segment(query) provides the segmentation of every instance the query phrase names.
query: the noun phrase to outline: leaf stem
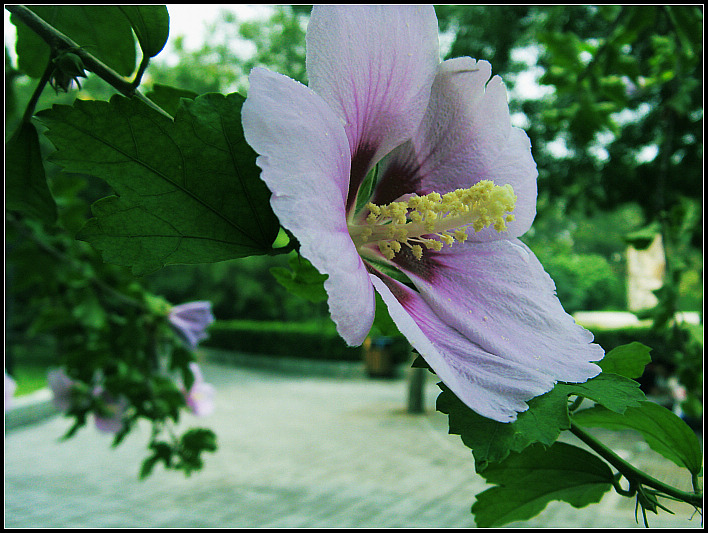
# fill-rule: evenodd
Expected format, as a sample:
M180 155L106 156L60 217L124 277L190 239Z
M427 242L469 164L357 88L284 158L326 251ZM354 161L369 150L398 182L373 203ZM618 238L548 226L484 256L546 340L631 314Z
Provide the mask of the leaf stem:
M136 74L133 81L131 85L135 90L139 86L142 80L142 76L143 76L149 64L150 57L144 55L142 59Z
M111 68L85 50L71 39L50 25L25 6L20 5L4 6L8 11L17 17L48 44L52 50L70 50L81 58L86 69L94 73L126 97L135 97L158 112L172 119L170 115L137 90L137 86L133 82L127 81ZM147 68L142 62L141 69ZM136 76L136 81L140 82L140 77ZM137 73L142 77L142 72Z
M51 76L54 67L50 56L50 58L40 80L31 97L24 112L22 120L22 123L29 122L34 113L36 106L41 95Z
M690 504L698 508L702 508L702 494L698 493L679 490L648 475L638 469L625 461L599 441L590 435L573 422L571 422L570 431L583 442L615 468L618 472L628 480L631 486L645 485L672 497Z

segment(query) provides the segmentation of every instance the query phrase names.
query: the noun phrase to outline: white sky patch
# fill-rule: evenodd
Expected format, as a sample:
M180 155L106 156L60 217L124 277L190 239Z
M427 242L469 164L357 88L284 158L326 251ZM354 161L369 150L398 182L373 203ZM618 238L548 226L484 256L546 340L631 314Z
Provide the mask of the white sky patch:
M554 88L550 86L541 85L537 82L545 70L537 65L539 50L537 46L528 46L526 47L516 48L511 51L511 59L525 64L526 68L514 76L514 87L512 93L515 98L521 100L535 100L540 99L554 92Z
M642 147L636 155L636 159L638 163L642 164L651 162L656 158L659 152L659 147L655 144Z
M183 43L186 50L191 51L199 50L205 42L210 24L218 20L223 10L233 12L240 21L244 21L265 18L273 11L271 6L260 4L166 4L170 18L170 36L164 50L156 57L170 63L177 61L172 43L173 39L180 34L184 37ZM5 46L9 53L14 64L16 64L15 46L16 34L15 26L10 22L10 13L4 9L4 32Z
M173 67L179 60L172 43L177 36L183 36L183 47L185 51L198 51L205 44L210 27L215 22L219 20L224 12L233 13L238 21L242 22L267 18L273 10L272 6L256 4L166 4L170 17L170 37L164 50L157 58ZM254 51L252 43L243 40L237 35L233 35L234 51L244 58L252 55Z
M569 149L564 138L559 136L552 141L546 144L545 148L557 159L563 159L568 158L573 156L573 152Z

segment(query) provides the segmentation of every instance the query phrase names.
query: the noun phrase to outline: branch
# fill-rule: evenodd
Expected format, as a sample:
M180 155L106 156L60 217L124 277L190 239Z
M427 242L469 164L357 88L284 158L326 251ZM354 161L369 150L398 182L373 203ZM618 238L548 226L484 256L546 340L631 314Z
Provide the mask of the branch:
M570 431L583 442L610 464L629 481L630 485L635 487L639 484L652 488L666 495L688 503L698 508L702 508L702 494L684 491L675 488L651 477L625 461L604 445L575 424L571 422Z
M50 80L53 68L52 63L50 59L35 90L32 95L23 115L22 122L29 122L34 113L38 101L46 85Z
M54 28L26 7L21 5L4 6L11 13L17 17L48 44L52 50L69 50L81 58L85 67L127 97L135 97L158 112L172 119L172 117L140 92L134 84L126 80L111 68L105 64L68 37Z

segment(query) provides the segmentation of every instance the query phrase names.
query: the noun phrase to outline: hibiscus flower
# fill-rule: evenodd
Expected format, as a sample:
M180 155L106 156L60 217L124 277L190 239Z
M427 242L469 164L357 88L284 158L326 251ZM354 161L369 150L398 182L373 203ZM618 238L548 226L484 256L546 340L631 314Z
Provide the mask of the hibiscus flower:
M375 290L380 294L397 326L437 375L468 406L485 417L508 423L528 407L525 402L550 390L556 381L583 382L598 374L603 351L563 309L555 294L555 286L532 252L519 240L535 218L537 172L526 133L511 126L505 88L499 77L492 77L489 63L465 57L439 62L437 19L431 6L347 6L315 6L307 29L307 68L309 87L261 67L251 71L249 93L241 114L246 138L257 153L262 178L272 192L271 205L282 225L298 239L301 253L324 275L330 313L340 335L351 345L362 344L374 320Z
M196 348L199 342L208 337L206 330L214 321L214 317L212 313L211 302L207 301L197 301L173 306L169 312L168 319L174 328L192 349Z

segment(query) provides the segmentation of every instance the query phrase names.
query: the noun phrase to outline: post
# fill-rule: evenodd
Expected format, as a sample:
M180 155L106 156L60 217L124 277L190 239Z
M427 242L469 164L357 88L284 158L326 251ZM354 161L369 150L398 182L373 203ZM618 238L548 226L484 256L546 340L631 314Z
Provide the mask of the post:
M426 377L428 370L424 368L412 367L409 374L408 393L407 412L413 414L421 414L425 412L424 399L424 388Z

